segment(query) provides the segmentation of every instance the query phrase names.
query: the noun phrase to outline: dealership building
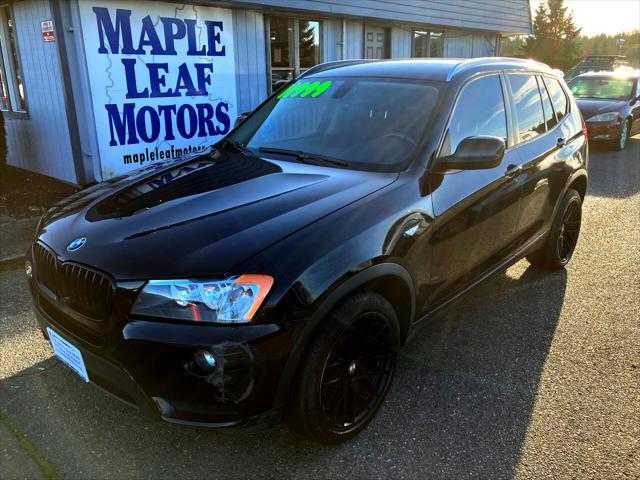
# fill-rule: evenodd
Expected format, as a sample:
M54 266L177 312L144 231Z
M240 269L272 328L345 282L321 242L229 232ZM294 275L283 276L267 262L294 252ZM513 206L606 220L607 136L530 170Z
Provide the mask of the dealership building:
M0 107L4 116L9 164L80 185L100 181L161 160L204 149L221 138L231 128L237 115L255 108L276 88L318 63L359 58L470 57L498 55L502 36L532 32L529 0L270 0L236 1L196 0L187 3L167 1L53 0L0 1Z

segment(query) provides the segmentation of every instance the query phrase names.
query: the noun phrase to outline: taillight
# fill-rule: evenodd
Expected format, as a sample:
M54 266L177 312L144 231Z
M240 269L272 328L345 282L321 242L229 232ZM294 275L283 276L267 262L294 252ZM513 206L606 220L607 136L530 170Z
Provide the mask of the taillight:
M586 123L584 119L584 118L581 117L582 123L582 130L585 137L585 140L588 140L588 131Z

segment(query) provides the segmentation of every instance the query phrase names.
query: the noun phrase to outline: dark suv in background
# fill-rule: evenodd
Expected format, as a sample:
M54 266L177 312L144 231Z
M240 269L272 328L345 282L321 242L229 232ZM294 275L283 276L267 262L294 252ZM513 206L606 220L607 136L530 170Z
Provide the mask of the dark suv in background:
M315 67L271 96L213 149L203 155L162 163L88 188L55 206L42 218L26 266L38 319L56 354L80 376L134 407L173 423L221 428L283 418L294 428L319 442L336 443L356 435L373 418L389 389L401 345L436 312L485 279L525 256L541 268L559 269L568 263L578 240L582 204L587 186L587 134L582 118L562 79L545 65L529 61L489 58L462 61L453 59L339 62Z

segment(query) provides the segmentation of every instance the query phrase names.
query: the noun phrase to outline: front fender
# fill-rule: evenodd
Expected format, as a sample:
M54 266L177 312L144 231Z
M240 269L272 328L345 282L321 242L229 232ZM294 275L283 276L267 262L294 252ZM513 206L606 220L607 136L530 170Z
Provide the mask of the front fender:
M410 315L406 322L405 330L402 335L406 337L408 327L412 324L415 317L415 291L411 277L408 271L400 265L393 263L385 262L372 265L344 278L337 279L332 287L317 301L311 315L301 321L296 333L294 345L281 376L276 394L274 404L277 409L284 407L288 401L292 384L295 380L297 371L304 357L305 352L314 333L328 312L343 298L369 282L378 278L391 276L402 282L406 287L410 297Z

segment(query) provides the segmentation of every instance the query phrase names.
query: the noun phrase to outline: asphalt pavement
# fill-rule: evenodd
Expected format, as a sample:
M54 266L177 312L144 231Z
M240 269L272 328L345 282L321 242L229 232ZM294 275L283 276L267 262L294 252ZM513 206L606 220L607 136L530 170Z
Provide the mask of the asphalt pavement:
M0 477L5 478L59 475L64 478L412 478L640 478L640 138L635 137L623 153L592 148L589 191L584 207L582 232L576 252L567 270L549 274L531 268L525 259L484 284L421 330L402 353L398 373L384 406L369 428L353 442L333 447L314 445L281 426L262 432L216 432L167 425L141 416L86 383L55 359L36 325L22 270L15 263L0 270L0 409L4 415L0 427ZM15 441L20 435L27 443Z

